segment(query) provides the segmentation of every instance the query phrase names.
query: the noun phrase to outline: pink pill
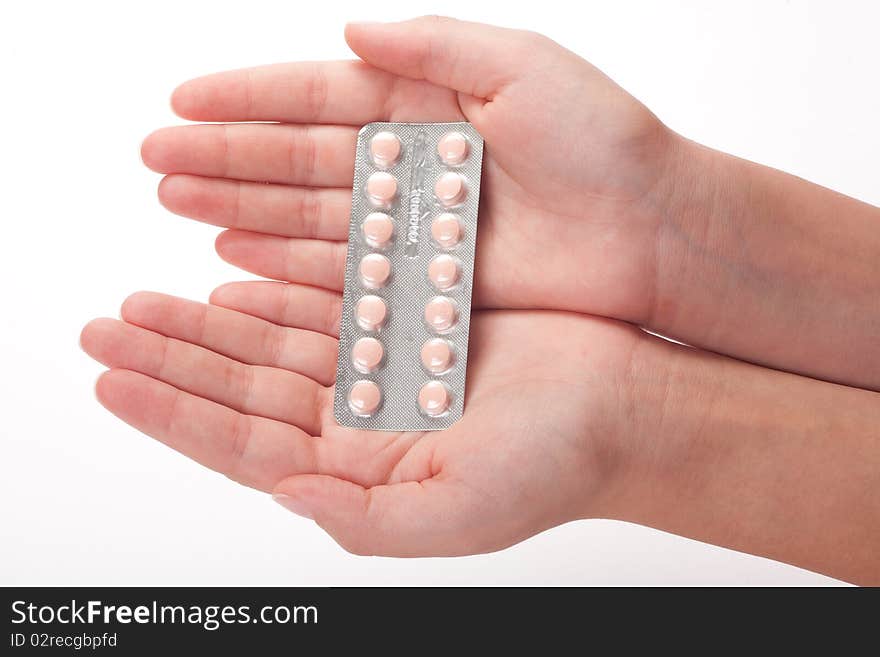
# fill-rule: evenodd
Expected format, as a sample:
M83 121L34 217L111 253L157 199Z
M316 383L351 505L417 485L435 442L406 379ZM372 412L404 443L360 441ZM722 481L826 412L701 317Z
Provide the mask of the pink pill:
M394 227L393 221L387 214L379 212L375 212L369 214L362 224L362 230L366 243L373 248L385 248L389 243L393 235Z
M370 151L373 162L379 167L384 168L388 168L392 166L399 160L401 152L401 143L397 136L388 131L383 131L376 134L370 141Z
M362 337L356 341L352 349L352 363L354 368L359 372L366 374L372 373L378 369L384 356L384 350L382 344L377 339L370 337Z
M440 176L436 182L434 187L435 195L443 206L449 207L460 204L466 193L466 187L464 179L458 173L452 172L446 172Z
M384 287L386 285L391 273L391 265L389 260L383 255L374 253L364 256L359 265L359 276L362 284L369 289L376 289Z
M458 244L461 238L462 232L462 228L459 220L456 215L449 213L444 213L435 218L432 223L431 228L432 237L435 243L444 248L451 248Z
M446 412L449 407L450 399L450 394L446 386L442 383L438 381L429 381L422 386L418 395L418 402L421 409L426 415L433 417L439 416Z
M373 414L378 408L382 399L382 394L378 385L374 382L366 380L359 380L353 384L348 397L349 406L354 414L363 417L367 417Z
M453 166L461 164L467 157L469 151L468 140L461 132L453 131L445 134L438 142L438 153L441 160L446 165Z
M457 309L453 300L447 297L438 296L431 299L426 305L424 311L424 319L427 325L437 333L442 333L447 331L453 327L457 320Z
M383 299L377 296L371 295L367 295L360 298L355 307L355 319L359 327L366 331L376 331L384 325L387 317L387 307Z
M397 182L395 177L389 173L380 171L370 175L366 184L366 192L369 199L373 204L383 207L390 206L397 194Z
M431 260L428 267L428 277L434 287L441 291L445 291L450 289L456 285L460 277L460 267L458 259L446 254L440 254Z
M453 358L453 354L451 346L446 340L439 338L434 338L424 343L421 350L421 358L423 365L427 371L433 374L439 374L445 372L450 369Z

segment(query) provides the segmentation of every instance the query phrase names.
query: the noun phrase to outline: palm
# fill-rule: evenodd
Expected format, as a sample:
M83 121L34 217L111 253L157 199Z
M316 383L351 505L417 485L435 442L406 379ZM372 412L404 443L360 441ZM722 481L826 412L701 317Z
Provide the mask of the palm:
M608 409L620 400L608 398L608 383L619 380L634 335L625 326L584 317L539 311L483 311L474 316L466 416L449 430L424 434L368 432L338 426L332 418L332 385L336 339L319 331L338 322L336 296L295 285L256 281L221 287L213 296L230 308L205 305L155 293L136 293L122 307L123 320L96 320L86 327L81 340L86 351L112 369L97 385L100 401L126 421L189 456L245 484L269 491L287 479L316 474L339 485L412 496L428 492L427 501L443 505L446 522L435 529L449 536L444 552L494 549L523 538L538 525L548 528L577 512L571 500L585 500L595 480L596 458L615 431ZM289 296L309 295L309 312L278 315L278 308L298 308ZM593 346L583 354L554 338L562 334ZM525 500L542 499L542 503L523 512ZM289 324L285 326L231 308L237 308ZM464 523L474 530L460 536L455 530ZM428 519L413 517L414 527Z

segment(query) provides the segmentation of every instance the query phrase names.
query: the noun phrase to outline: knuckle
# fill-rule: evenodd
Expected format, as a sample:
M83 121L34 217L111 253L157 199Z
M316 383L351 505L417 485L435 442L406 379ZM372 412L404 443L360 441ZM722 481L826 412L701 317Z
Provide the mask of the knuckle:
M294 139L294 144L292 156L295 160L292 163L294 172L299 168L302 182L308 183L313 180L317 167L317 142L314 134L312 130L309 126L303 126L297 131L299 136Z
M223 374L224 384L230 402L235 406L246 411L249 407L252 394L253 384L253 367L236 361L230 360L223 366Z
M328 94L328 80L323 68L318 62L313 66L311 74L307 78L305 94L305 99L307 115L313 120L320 118L323 113L326 106Z
M264 328L264 334L263 341L265 353L265 359L266 363L272 366L280 366L281 354L284 353L284 347L286 339L286 335L283 328L274 324L267 322Z
M234 228L238 227L241 223L243 214L244 202L242 198L244 184L240 181L235 181L231 193L231 199L229 205L229 217L228 221L229 227Z
M530 30L517 30L516 36L512 41L512 46L519 55L532 55L536 52L542 52L547 46L547 44L550 40L542 34Z
M326 332L332 335L339 335L343 303L343 297L340 295L334 295L332 300L328 305L328 314L326 318Z
M236 413L231 421L228 458L228 464L226 470L226 475L231 479L235 480L239 471L248 449L252 432L252 423L250 417L242 414Z
M345 277L345 273L347 249L347 243L343 242L335 243L330 243L331 253L332 267L334 278L334 282L341 290Z
M437 14L427 14L420 17L416 20L430 27L440 27L454 23L456 20L448 16Z
M294 310L293 287L288 283L283 285L281 292L277 298L277 317L280 318L280 323L288 323Z
M198 322L195 333L199 344L203 344L207 342L207 336L209 328L209 313L211 312L211 308L206 305L200 306L200 311L198 317Z
M419 62L421 77L428 77L428 67L441 65L447 67L447 79L452 69L451 65L447 63L450 58L449 42L440 35L436 33L430 33L426 39L424 48L421 52Z
M537 55L542 55L546 54L554 43L550 38L538 32L530 30L513 30L509 45L512 53L518 57L530 60Z
M245 116L250 118L254 116L254 105L253 100L254 96L255 84L253 78L253 73L252 69L247 69L245 77L244 90Z
M158 379L165 380L167 377L167 372L170 360L171 341L167 336L162 336L160 343L161 347L157 354L156 375Z
M533 30L517 30L521 43L536 45L537 44L541 44L549 42L550 40L542 34Z
M174 389L165 419L164 429L166 434L171 435L175 430L175 426L179 419L180 413L180 404L183 393L178 389Z
M231 167L230 146L230 127L226 124L222 124L220 132L221 164L221 177L226 178L230 178Z
M309 188L304 188L301 192L299 202L299 215L301 223L301 231L304 238L317 239L322 216L322 210L321 203L316 190Z

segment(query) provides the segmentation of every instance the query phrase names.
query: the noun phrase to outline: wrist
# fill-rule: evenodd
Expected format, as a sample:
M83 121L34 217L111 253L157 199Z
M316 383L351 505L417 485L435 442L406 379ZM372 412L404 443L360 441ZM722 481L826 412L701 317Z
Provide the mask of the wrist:
M607 468L602 483L602 490L591 517L601 517L650 525L650 508L656 505L662 507L666 504L662 499L669 491L669 478L679 472L675 465L687 452L683 434L678 425L683 396L689 395L692 383L688 378L692 373L684 371L677 346L640 331L629 354L622 381L616 387L618 391L616 431L605 450L611 467ZM702 406L694 403L691 411L698 411Z
M706 285L714 274L713 270L719 262L727 262L726 246L735 209L740 204L734 196L738 187L735 181L740 175L726 155L671 132L662 162L663 172L650 198L652 213L656 218L656 233L654 237L652 297L642 323L660 331L675 325L678 309L692 297L693 285Z
M877 489L879 478L873 460L863 457L874 448L880 411L875 394L768 369L652 338L633 355L632 384L630 435L618 453L618 467L602 499L601 516L647 526L705 542L785 562L852 581L877 582L880 504L864 491Z
M606 400L606 407L614 422L597 442L595 435L587 438L594 452L601 456L600 487L581 517L603 517L650 525L654 504L662 508L691 457L694 444L720 393L718 376L714 376L692 356L692 351L634 328L631 345L614 371L621 373L608 387L615 393Z

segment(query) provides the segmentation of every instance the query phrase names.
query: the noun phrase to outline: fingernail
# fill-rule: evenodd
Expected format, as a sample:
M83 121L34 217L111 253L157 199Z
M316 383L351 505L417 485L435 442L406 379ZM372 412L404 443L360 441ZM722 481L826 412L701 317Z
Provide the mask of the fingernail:
M273 494L272 499L292 512L307 519L314 520L313 516L310 510L300 499L284 494Z
M362 21L350 21L347 23L347 27L364 27L368 26L377 25L381 23L379 21L369 20Z

